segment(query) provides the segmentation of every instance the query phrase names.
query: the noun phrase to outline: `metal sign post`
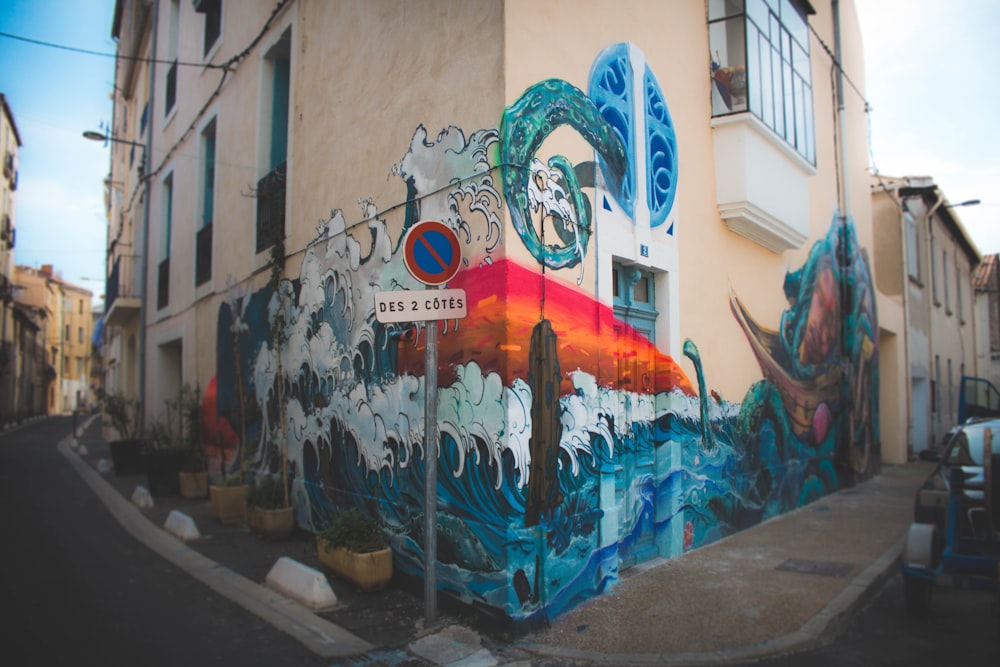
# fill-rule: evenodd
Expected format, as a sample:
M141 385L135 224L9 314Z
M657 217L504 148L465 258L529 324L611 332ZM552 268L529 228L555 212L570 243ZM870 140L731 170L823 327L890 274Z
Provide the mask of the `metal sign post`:
M377 293L375 299L375 318L382 323L425 321L424 383L425 387L425 424L424 565L425 626L429 626L437 620L437 523L436 519L438 447L439 439L437 416L438 394L438 329L440 321L464 318L467 313L466 293L459 288L421 291L403 290ZM439 221L423 221L415 224L409 231L403 245L403 254L406 267L412 276L426 285L441 286L453 278L460 268L462 259L458 237L450 227Z
M437 361L438 357L437 342L439 320L432 320L425 323L425 489L424 516L424 549L425 559L424 570L425 628L436 622L437 610L436 573L437 536L436 531L438 436L437 413L438 386Z

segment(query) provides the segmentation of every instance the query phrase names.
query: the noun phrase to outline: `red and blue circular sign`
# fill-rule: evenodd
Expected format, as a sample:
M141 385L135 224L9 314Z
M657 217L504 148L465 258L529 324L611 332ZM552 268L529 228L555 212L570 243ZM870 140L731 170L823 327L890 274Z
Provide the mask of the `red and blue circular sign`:
M423 221L414 225L407 234L404 244L404 261L408 270L414 278L428 285L441 285L453 278L460 268L462 259L458 237L453 230L442 222L434 221Z

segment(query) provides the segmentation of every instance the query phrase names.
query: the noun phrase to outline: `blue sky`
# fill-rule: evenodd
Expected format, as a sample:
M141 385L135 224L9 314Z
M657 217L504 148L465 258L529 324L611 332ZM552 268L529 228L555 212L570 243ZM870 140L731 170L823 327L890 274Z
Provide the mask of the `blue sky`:
M983 200L979 206L956 210L981 253L1000 252L1000 132L996 121L1000 83L995 65L1000 62L1000 43L994 35L1000 26L1000 3L993 0L856 0L866 50L866 96L873 109L870 118L873 160L880 173L891 176L928 175L934 178L952 203L974 198ZM110 121L114 59L40 46L0 36L0 91L8 97L22 140L15 219L17 226L16 262L33 266L52 263L65 279L94 291L95 301L102 295L106 233L102 182L108 172L108 150L100 144L82 139L81 133ZM114 0L0 0L0 32L105 54L113 54L116 46L110 35ZM826 58L814 42L813 58Z
M7 97L23 144L19 150L19 178L15 207L16 241L15 262L35 267L50 263L67 281L93 291L96 300L104 291L104 259L107 227L103 199L103 181L109 170L109 153L101 143L82 139L82 132L110 121L115 60L41 46L0 36L0 91ZM112 55L116 46L110 35L114 0L0 0L0 32Z
M867 74L866 96L873 109L870 115L872 152L878 172L890 176L921 175L931 176L951 203L980 198L981 205L954 209L982 254L1000 252L1000 125L997 121L1000 104L1000 78L995 67L1000 61L1000 41L996 40L1000 23L1000 2L993 0L855 0L863 33Z

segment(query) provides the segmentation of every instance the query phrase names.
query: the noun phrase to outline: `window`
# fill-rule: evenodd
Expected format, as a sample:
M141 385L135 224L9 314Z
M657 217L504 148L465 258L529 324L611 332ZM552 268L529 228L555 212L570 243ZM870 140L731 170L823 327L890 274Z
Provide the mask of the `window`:
M257 200L256 252L263 252L285 234L285 206L287 145L289 114L290 80L290 51L291 33L289 28L268 52L264 62L266 76L270 76L271 94L265 101L270 107L264 109L264 117L270 117L267 157L267 173L258 181Z
M65 326L64 340L68 343L71 337L71 326L69 325L65 325Z
M83 377L83 357L76 357L76 375L79 379Z
M915 219L913 215L907 211L904 211L904 216L906 231L907 253L907 257L909 277L920 282L921 274L921 266L918 237L918 231Z
M168 116L175 106L177 89L178 61L179 19L180 12L179 0L171 0L169 8L168 25L167 60L170 64L167 70L165 88L164 116Z
M637 206L636 197L640 193L639 182L645 183L646 202L649 215L648 225L655 228L665 222L675 200L677 176L677 157L676 134L664 95L643 53L633 44L619 43L605 49L594 62L591 71L588 94L622 142L629 163L620 187L611 193L630 217L642 214L642 206ZM599 159L608 184L614 180L603 157ZM639 159L643 153L637 150L637 143L645 146L645 160ZM672 227L668 227L667 234L672 234ZM647 221L636 219L637 224Z
M212 277L212 249L214 206L214 195L216 152L216 121L213 119L202 133L202 153L204 160L204 167L202 175L201 207L202 211L200 225L196 235L195 280L196 286L204 284Z
M222 0L195 0L195 8L196 12L204 14L204 33L203 54L207 56L217 41L221 33L222 11Z
M613 296L615 315L644 334L651 342L655 342L655 322L658 315L656 308L654 274L650 271L634 266L615 263L612 268Z
M173 187L172 173L163 181L163 211L161 231L161 259L158 269L157 298L157 309L165 308L169 303L170 252L172 219L172 203Z
M79 305L79 311L78 309L79 314L83 314L84 310L84 300L80 298Z
M956 282L956 308L957 316L960 322L964 324L964 315L962 290L963 278L961 270L957 261L957 255L956 258L955 266Z
M952 358L947 360L948 397L948 410L949 414L954 414L954 391Z
M934 236L930 237L930 248L932 279L932 295L935 305L940 305L940 301L938 283L938 273L936 251L936 244Z
M815 144L812 96L809 29L804 10L796 0L708 0L709 22L710 66L713 117L750 111L809 162L815 165Z
M932 383L932 413L936 414L941 404L940 390L941 380L941 371L940 356L935 354L934 363L934 379Z
M78 330L78 343L83 343L84 341L84 331L83 327L79 327Z
M949 314L951 313L951 307L949 283L948 255L947 251L942 251L942 267L944 300L946 312Z

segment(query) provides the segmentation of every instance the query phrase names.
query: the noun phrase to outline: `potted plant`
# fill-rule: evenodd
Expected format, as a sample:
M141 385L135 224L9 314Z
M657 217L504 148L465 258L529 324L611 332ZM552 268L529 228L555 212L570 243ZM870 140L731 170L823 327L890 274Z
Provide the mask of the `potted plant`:
M284 539L291 535L295 525L293 509L291 505L288 490L289 481L286 453L286 420L283 389L282 350L286 338L283 325L284 301L285 292L282 288L281 281L284 260L283 245L280 241L272 250L272 284L275 290L270 313L276 368L276 383L278 454L280 462L280 476L262 475L257 478L246 494L246 513L248 526L254 531L268 539Z
M287 490L281 478L273 475L264 475L257 478L246 492L246 518L249 528L266 539L279 540L288 538L292 533L295 526L293 510L287 501Z
M392 577L392 552L384 540L376 520L365 515L358 508L351 508L332 515L317 535L317 554L321 563L339 577L353 584L358 590L366 592L380 590L387 586Z
M124 394L117 392L106 395L103 402L105 414L116 432L118 439L108 442L115 473L120 476L139 475L145 472L142 456L142 444L139 438L141 403L137 397L128 398Z
M188 499L205 498L208 494L208 483L207 460L202 444L201 413L201 392L197 386L193 391L186 384L181 391L181 405L184 423L184 459L178 477L178 482L181 496Z
M209 485L209 495L212 513L221 524L232 524L246 521L246 499L249 486L244 483L242 475L238 472L233 474L226 475L214 483ZM226 463L223 461L223 471Z
M238 436L239 462L237 470L233 472L228 471L224 447L220 445L218 449L220 455L219 478L209 485L209 495L213 514L222 524L231 524L246 520L246 498L248 487L245 483L246 459L246 399L243 386L240 337L249 329L243 317L249 302L250 280L245 294L241 295L235 284L230 277L227 281L227 300L233 320L229 330L232 337L240 427ZM242 298L242 306L238 305Z
M143 442L143 457L149 491L154 496L164 496L177 495L179 491L179 474L186 454L168 424L157 419L151 422L147 431L147 437Z

